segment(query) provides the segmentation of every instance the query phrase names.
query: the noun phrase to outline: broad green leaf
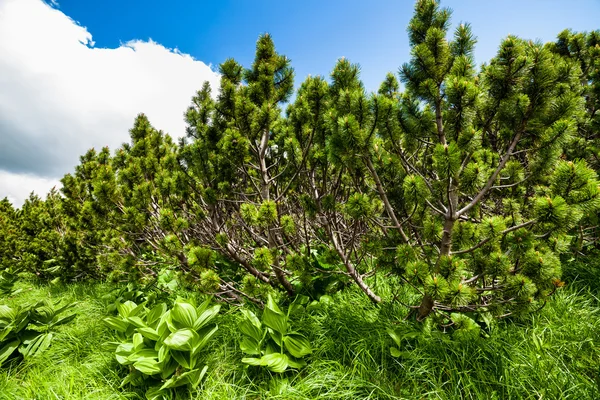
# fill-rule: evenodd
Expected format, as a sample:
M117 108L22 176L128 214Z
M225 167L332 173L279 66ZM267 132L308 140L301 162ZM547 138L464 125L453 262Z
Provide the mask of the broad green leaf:
M9 322L15 319L17 312L15 309L10 307L6 305L0 305L0 320L5 320Z
M198 318L197 313L195 307L188 303L183 302L179 302L174 305L171 311L171 315L173 323L178 329L185 328L193 328L195 323Z
M143 328L138 328L138 332L146 338L154 341L158 341L160 337L157 332L154 329L147 327Z
M134 345L134 349L137 351L141 349L142 348L144 343L143 336L139 333L135 333L133 336L132 340Z
M59 319L52 323L53 326L56 326L68 323L69 322L76 318L77 314L73 314Z
M155 349L144 348L139 350L135 350L129 357L128 355L128 360L134 362L145 358L154 359L158 359L158 353Z
M161 372L160 364L156 360L149 358L143 358L133 363L133 367L139 371L147 375L152 375L157 374Z
M163 303L161 303L152 308L152 310L147 314L146 318L146 322L148 326L153 326L154 322L159 321L162 316L167 310L167 305Z
M287 317L283 313L274 311L270 308L266 307L263 312L262 319L263 323L267 326L278 332L283 335L287 332Z
M290 304L289 309L288 315L297 315L303 313L306 309L303 305L299 304Z
M52 339L53 335L52 333L48 333L44 334L39 334L32 339L23 342L23 343L19 348L19 352L26 358L33 357L42 352L49 347Z
M242 309L241 312L244 315L246 320L247 320L254 326L260 330L262 326L261 322L260 321L256 315L251 311L250 310Z
M196 320L193 326L194 330L198 330L202 328L206 325L213 319L217 316L220 310L220 305L216 305L202 312Z
M173 399L173 394L170 390L166 389L165 390L161 390L160 386L155 386L150 388L146 391L145 396L147 400L169 400Z
M126 332L128 327L129 327L129 322L128 322L116 317L107 317L103 319L104 323L111 328L120 332Z
M261 365L266 367L273 372L280 373L285 371L289 365L288 359L287 355L279 353L269 354L261 357Z
M206 327L198 332L197 338L193 344L193 354L197 354L201 350L204 348L210 339L218 330L218 325L213 325L215 326L210 326Z
M401 340L401 339L397 332L394 330L390 328L387 328L386 330L388 334L393 340L396 344L398 346L400 346Z
M51 322L55 315L54 310L50 305L44 305L34 309L32 312L32 322L42 324L47 324Z
M296 304L300 305L305 306L309 303L310 299L309 297L305 295L300 294L298 295L297 295L292 304Z
M11 325L10 325L0 330L0 341L2 341L13 331L14 327Z
M289 367L296 369L300 369L306 366L306 362L302 360L295 360L291 358L288 357L288 361Z
M244 313L245 317L238 325L238 329L242 332L241 333L254 339L255 341L259 342L263 339L264 332L261 328L261 324L255 314L250 311L246 310L242 310L242 313Z
M127 321L137 328L143 328L147 327L146 323L138 316L134 316L126 318Z
M35 356L45 351L50 345L54 336L53 333L46 333L43 337L39 339L37 344L35 348L33 348L30 356Z
M199 340L198 334L190 329L181 329L172 333L165 339L164 344L170 348L170 349L182 351L191 351L193 348L195 342L196 344Z
M211 298L207 298L205 301L198 306L196 307L197 315L200 315L208 309L212 302L212 300Z
M390 352L391 356L396 358L401 357L402 353L398 348L394 347L390 347Z
M286 348L292 356L299 358L307 355L312 353L312 348L309 341L302 335L298 334L289 334L284 337L283 340Z
M115 352L117 348L121 343L122 342L104 342L106 343L102 343L101 348L109 352Z
M29 314L27 310L21 310L14 320L15 322L16 329L14 329L15 332L19 332L26 328L30 321L29 317L28 319L28 314Z
M267 328L268 332L269 335L274 342L280 347L284 346L283 345L283 336L281 333L277 332L270 328Z
M172 376L180 365L175 359L170 358L168 361L162 363L162 366L161 379L167 379Z
M126 302L117 304L117 309L120 316L124 318L125 318L131 315L130 314L137 306L134 302L130 301L126 301Z
M133 369L125 378L122 382L121 381L120 387L124 387L126 384L130 383L134 386L136 386L140 385L143 381L143 375L137 370Z
M189 372L188 378L189 382L193 389L195 389L198 387L206 373L208 369L208 368L207 364L200 370L196 369L197 372L192 373L192 371ZM185 375L185 372L184 374L181 375Z
M243 363L255 366L261 366L261 359L257 358L250 357L248 358L242 358L242 360L241 360Z
M14 340L7 343L1 348L0 349L0 367L4 363L17 348L20 344L21 343L19 339L14 339Z
M137 305L135 308L130 311L128 316L131 317L138 316L142 316L147 310L145 306L145 303L144 303Z
M267 341L267 345L266 343L264 354L268 354L279 353L281 352L280 348L271 341Z
M199 384L206 373L208 366L205 366L201 369L195 369L191 371L186 372L178 376L171 378L164 383L161 389L173 388L189 384L194 390Z
M185 368L190 369L191 362L190 357L190 353L188 352L176 351L171 351L170 353L174 360L180 365Z
M158 351L158 361L161 362L168 360L169 356L169 351L168 347L163 344L164 345L161 345Z
M170 316L170 310L168 311L162 315L160 319L156 329L159 336L164 339L165 338L172 332L174 332L176 329L171 330L169 326L171 317Z
M72 302L74 303L69 303L57 309L55 309L55 315L59 315L65 311L78 305L78 302ZM57 305L59 303L58 301Z
M417 331L407 331L409 332L405 332L402 336L402 339L407 340L409 340L417 338L421 336L422 334L421 332Z
M280 309L272 297L269 293L266 308L267 308L279 314L283 314L282 310Z
M254 339L250 337L246 336L243 336L240 342L240 349L245 353L251 355L259 355L261 354L260 347L259 343Z
M123 365L127 365L131 364L131 360L130 362L128 358L134 351L134 347L133 343L121 343L117 348L115 352L115 356L117 361L121 364Z

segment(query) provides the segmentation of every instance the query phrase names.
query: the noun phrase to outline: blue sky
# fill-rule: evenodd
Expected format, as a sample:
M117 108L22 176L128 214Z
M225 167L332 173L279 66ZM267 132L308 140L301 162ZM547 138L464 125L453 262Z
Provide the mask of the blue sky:
M32 190L42 196L78 164L80 156L89 149L107 146L114 150L129 139L128 132L137 113L145 112L153 125L176 138L185 135L185 123L182 116L196 90L207 80L218 86L219 75L207 65L215 67L229 57L233 57L247 67L252 63L257 36L266 32L272 34L279 51L292 59L297 87L309 74L328 76L338 58L344 56L362 66L362 77L368 91L376 91L387 72L394 72L410 58L406 27L413 13L414 0L339 1L335 0L274 1L270 0L205 1L193 0L0 0L0 179L0 199L6 196L19 206ZM580 31L599 29L600 0L442 0L442 5L454 9L453 23L470 22L479 41L475 54L478 64L487 61L494 55L501 40L509 34L551 42L564 27Z
M169 48L176 48L206 63L216 65L232 56L247 66L252 60L255 40L260 33L268 32L273 35L279 51L290 57L297 72L297 83L309 74L328 75L338 57L344 56L361 65L367 90L376 90L380 82L388 71L396 72L399 66L409 58L409 51L406 26L412 14L414 2L405 0L353 1L324 0L286 1L260 0L256 1L132 0L59 0L59 9L88 29L98 47L114 47L133 39L151 39ZM599 29L600 1L596 0L514 0L492 1L470 0L448 0L440 3L453 9L453 23L470 22L479 41L476 52L477 61L481 63L493 56L501 39L510 33L529 39L552 40L561 29L588 30Z

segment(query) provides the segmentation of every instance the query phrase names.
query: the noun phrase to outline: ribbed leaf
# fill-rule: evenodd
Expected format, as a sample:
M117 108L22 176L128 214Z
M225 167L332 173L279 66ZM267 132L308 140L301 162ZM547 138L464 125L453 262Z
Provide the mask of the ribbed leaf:
M30 340L24 341L22 345L19 347L19 351L23 356L25 358L33 357L42 352L49 347L50 344L53 337L53 333L48 333L44 334L39 334L34 338Z
M167 311L167 307L165 303L161 303L152 308L152 310L147 314L146 318L146 322L148 326L153 326L153 324L157 321L159 321L163 314Z
M167 379L172 376L180 365L175 359L169 358L169 360L167 361L162 363L162 366L161 379Z
M107 317L103 319L104 323L111 328L120 332L126 332L128 327L129 327L129 322L128 322L116 317Z
M269 354L261 357L261 365L266 367L270 370L277 373L281 373L285 371L289 365L288 359L287 355L279 353Z
M56 326L68 323L69 322L76 318L77 314L73 314L59 319L51 324L54 326Z
M147 328L138 328L138 332L146 338L154 341L158 341L160 337L159 336L158 334L154 329L146 327Z
M240 349L245 353L251 355L260 355L261 353L259 343L254 339L250 337L246 336L244 336L240 342Z
M133 343L123 343L116 347L115 356L117 361L121 364L124 365L128 365L132 363L128 358L133 352L134 351L134 347Z
M193 328L195 323L198 318L197 313L195 307L188 303L176 303L171 311L171 316L174 326L179 329L184 328Z
M286 335L283 339L286 348L292 356L299 358L307 355L312 353L312 348L309 341L302 335L298 334L289 334L291 335Z
M255 366L261 366L261 359L257 358L250 357L248 358L242 358L242 360L241 360L243 363Z
M133 364L134 368L146 375L152 375L157 374L161 372L160 364L156 360L149 358L142 358Z
M189 384L194 389L199 385L206 372L209 367L205 366L201 369L195 369L191 371L186 372L176 377L173 377L166 381L160 389L164 389L173 388Z
M281 312L277 312L267 307L263 311L262 319L263 323L267 326L278 332L282 335L286 334L287 328L287 317Z
M171 355L176 362L180 365L185 368L189 369L191 364L190 356L190 352L174 351L170 351Z
M15 319L17 312L16 310L6 305L0 305L0 320L5 320L9 322Z
M137 306L134 302L130 301L126 301L126 302L117 304L117 309L120 316L125 318L126 317L130 316L130 314Z
M181 329L172 333L165 339L164 344L173 350L184 351L190 351L194 348L194 343L197 343L199 339L198 334L190 329Z
M241 311L245 318L238 325L239 330L245 335L250 337L259 343L263 337L263 333L262 326L255 314L248 310L242 309Z
M126 318L127 321L133 325L138 328L143 328L147 327L146 323L138 316L134 316Z
M210 321L216 317L220 310L220 305L215 305L203 311L196 320L193 326L194 330L198 330L202 328L207 325Z
M289 367L297 369L300 369L306 366L306 362L302 360L293 360L293 359L288 357L288 361Z
M1 348L0 349L0 367L4 363L17 348L20 344L21 343L19 339L14 340L7 343Z
M145 394L147 400L169 400L173 399L173 393L169 390L168 389L162 390L159 386L155 386L148 389Z
M136 351L140 350L143 346L144 341L143 340L143 336L139 333L135 333L133 336L132 341L133 339L134 348Z
M200 331L198 333L197 337L194 341L193 346L193 354L197 354L201 350L204 348L210 339L218 330L218 325L213 325L215 326L210 326L206 327Z

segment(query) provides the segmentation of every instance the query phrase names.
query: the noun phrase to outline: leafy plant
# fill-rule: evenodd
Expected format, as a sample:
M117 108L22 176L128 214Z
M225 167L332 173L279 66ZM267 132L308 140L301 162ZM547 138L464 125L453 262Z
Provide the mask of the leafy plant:
M406 341L407 343L421 336L421 332L419 330L413 329L400 328L396 329L388 328L387 332L394 342L396 346L390 347L390 354L395 358L402 357L407 354L405 350L402 350L405 346L406 343L402 343Z
M18 275L17 271L16 271L11 268L7 268L0 272L0 293L7 296L12 296L22 291L22 289L14 289L14 286L18 280Z
M252 311L241 309L244 319L239 326L243 336L240 342L240 347L243 352L254 357L243 358L242 362L249 365L265 367L271 371L278 373L286 371L288 367L299 369L307 364L302 358L312 353L312 348L306 337L299 333L291 330L289 316L294 307L290 306L286 315L278 306L270 295L262 316L262 323Z
M120 386L130 383L139 386L150 380L155 383L146 393L147 399L156 399L169 398L173 394L171 389L181 386L189 386L194 389L199 385L209 366L201 365L201 352L218 329L217 325L211 322L219 313L220 305L211 305L210 299L198 306L193 303L178 299L170 310L165 303L159 303L151 309L146 308L145 303L137 304L131 301L117 304L118 316L110 316L104 319L104 323L116 331L117 338L121 341L108 344L114 346L116 360L121 364L129 367L129 373Z
M111 314L115 314L118 312L117 305L127 301L131 301L137 304L144 303L146 307L151 307L159 302L172 303L172 299L169 299L171 293L160 288L158 279L155 279L145 285L134 282L130 282L124 287L117 288L102 296L102 300L105 304L107 308L107 312Z
M71 303L61 307L57 307L60 302L53 303L48 300L38 302L20 307L10 307L6 305L0 305L0 366L17 350L25 359L39 354L49 347L53 338L53 333L49 331L56 326L67 323L75 318L76 314L60 317L64 312L76 305L76 303Z

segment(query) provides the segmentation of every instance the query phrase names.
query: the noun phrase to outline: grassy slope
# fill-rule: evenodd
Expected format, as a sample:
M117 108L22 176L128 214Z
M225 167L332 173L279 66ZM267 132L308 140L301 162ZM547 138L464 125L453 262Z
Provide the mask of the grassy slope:
M180 393L182 398L215 399L361 399L425 398L446 399L472 398L591 399L600 398L598 375L600 363L600 309L594 295L571 287L562 291L539 313L526 322L496 326L488 338L474 343L462 344L448 340L448 335L424 335L415 341L406 343L406 357L397 360L389 356L390 341L385 328L399 323L399 318L405 311L400 307L374 307L365 298L350 290L335 296L335 303L321 312L303 315L299 325L312 341L315 351L306 368L299 373L273 374L266 371L242 368L239 361L242 356L237 347L236 309L225 310L219 320L220 330L207 354L210 370L202 388L196 393ZM48 297L79 302L77 320L61 328L51 348L39 358L0 369L0 399L143 399L142 392L130 387L119 389L120 382L126 373L116 362L110 352L102 349L102 343L111 339L111 333L101 323L105 308L98 300L109 288L105 285L73 285L65 287L36 287L8 300L12 304Z

